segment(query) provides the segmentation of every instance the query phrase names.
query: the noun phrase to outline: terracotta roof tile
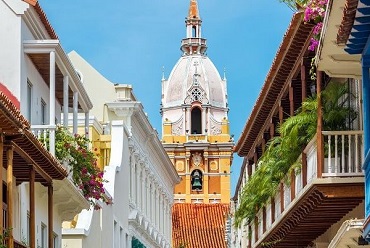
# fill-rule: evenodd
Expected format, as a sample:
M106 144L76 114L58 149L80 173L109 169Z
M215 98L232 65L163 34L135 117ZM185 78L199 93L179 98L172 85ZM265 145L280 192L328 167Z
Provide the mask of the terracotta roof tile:
M44 171L53 179L62 180L68 175L66 171L55 157L49 153L41 142L34 136L30 130L30 125L27 119L23 116L19 110L5 94L0 90L0 130L5 137L14 137L10 140L23 150L31 158L35 161L40 168ZM19 176L17 180L24 176L28 178L29 174L27 170L25 175L25 171L21 168L19 174L16 173L17 167L25 167L24 164L17 165L14 162L14 172L16 177Z
M39 0L22 0L25 2L33 6L35 6L38 1Z
M22 0L25 2L29 4L34 7L41 21L45 27L51 39L58 39L58 37L55 31L51 25L45 13L41 7L39 2L37 1L39 0Z
M229 206L226 204L201 204L179 203L173 205L172 212L172 229L173 247L176 248L183 244L187 248L226 248L225 235L225 231L226 219L229 213Z
M38 14L41 21L45 27L51 39L59 39L54 29L50 23L45 13L41 7L38 1L34 6L35 9L37 13Z

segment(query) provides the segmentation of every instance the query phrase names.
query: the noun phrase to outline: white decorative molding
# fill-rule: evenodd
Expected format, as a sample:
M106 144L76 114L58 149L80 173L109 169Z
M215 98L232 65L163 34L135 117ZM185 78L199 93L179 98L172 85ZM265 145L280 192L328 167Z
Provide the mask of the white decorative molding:
M210 125L210 134L213 135L218 135L222 133L221 131L221 127L222 123L217 121L216 121L211 115L209 119Z
M172 123L172 135L177 136L179 136L185 133L183 128L184 120L183 122L184 117L182 115L178 120Z
M206 93L203 88L199 85L193 85L188 89L187 94L187 95L184 101L185 104L191 104L194 102L199 102L208 104L209 102L209 100Z
M12 10L14 14L19 15L25 14L23 13L29 8L29 4L25 3L27 2L21 1L7 0L3 0L4 3Z

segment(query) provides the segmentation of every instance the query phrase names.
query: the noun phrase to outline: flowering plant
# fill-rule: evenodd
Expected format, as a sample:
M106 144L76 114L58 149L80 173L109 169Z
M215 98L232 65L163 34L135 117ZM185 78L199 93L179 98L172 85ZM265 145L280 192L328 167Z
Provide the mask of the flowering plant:
M309 0L305 6L304 17L304 21L307 22L311 22L315 23L315 25L313 31L313 36L310 41L309 51L314 51L317 47L318 46L321 33L322 30L324 17L325 17L326 7L328 0Z
M112 204L111 200L106 197L103 183L107 181L103 178L104 172L99 170L97 166L97 159L95 154L89 148L90 140L83 135L75 134L74 136L70 134L67 128L61 126L57 126L55 134L55 154L58 160L62 162L66 162L70 166L72 179L73 183L80 189L85 197L95 209L99 209L94 200L100 200L108 204Z

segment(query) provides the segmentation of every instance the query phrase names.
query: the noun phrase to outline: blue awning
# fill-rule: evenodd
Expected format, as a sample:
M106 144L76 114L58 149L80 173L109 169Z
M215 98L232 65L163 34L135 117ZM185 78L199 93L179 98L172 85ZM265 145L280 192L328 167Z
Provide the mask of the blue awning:
M370 54L369 44L370 30L370 0L359 0L355 18L354 23L352 27L351 33L346 45L345 51L350 54Z

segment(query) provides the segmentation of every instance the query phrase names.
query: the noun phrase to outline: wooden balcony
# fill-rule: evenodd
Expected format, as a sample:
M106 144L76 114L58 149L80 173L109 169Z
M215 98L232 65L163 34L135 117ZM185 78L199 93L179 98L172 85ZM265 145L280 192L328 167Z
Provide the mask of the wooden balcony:
M249 242L251 247L305 247L322 234L332 225L338 221L362 202L364 198L364 176L361 168L363 161L363 131L324 131L325 151L324 165L321 169L318 164L316 138L310 142L302 154L302 168L288 175L289 183L281 182L277 193L265 207L260 210L251 225L252 234Z

